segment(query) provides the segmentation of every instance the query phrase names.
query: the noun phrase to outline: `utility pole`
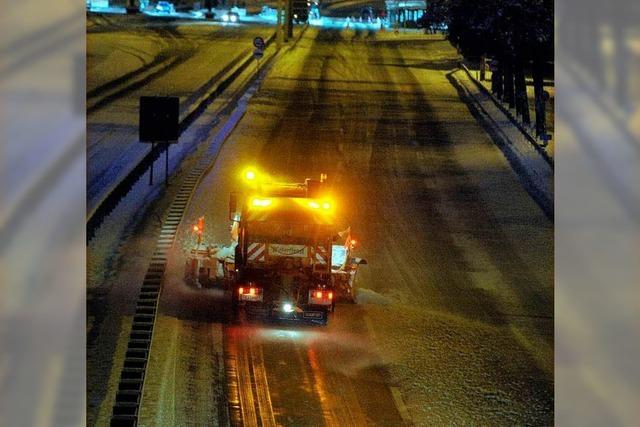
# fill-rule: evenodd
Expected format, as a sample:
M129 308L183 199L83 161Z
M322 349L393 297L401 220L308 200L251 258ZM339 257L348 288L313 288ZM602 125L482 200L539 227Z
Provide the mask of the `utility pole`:
M205 0L204 4L205 6L205 17L208 19L213 19L212 2L212 0Z
M286 22L286 36L287 40L291 38L293 38L293 0L285 0L287 1Z
M284 0L278 0L277 15L277 23L276 36L277 50L280 50L284 41L283 26L283 21L282 23L283 18L284 8Z
M127 0L125 9L127 14L135 14L140 12L139 7L138 5L137 7L135 0Z

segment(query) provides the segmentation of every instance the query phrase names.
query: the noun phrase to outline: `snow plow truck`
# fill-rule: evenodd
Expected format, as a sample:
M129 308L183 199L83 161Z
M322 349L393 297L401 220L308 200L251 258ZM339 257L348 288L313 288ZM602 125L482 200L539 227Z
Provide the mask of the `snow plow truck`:
M319 180L307 179L302 183L269 182L251 169L242 174L250 191L230 194L229 214L232 243L229 247L204 244L199 240L188 256L185 279L197 286L213 286L217 284L230 292L233 311L237 316L269 320L296 321L321 325L326 325L330 313L334 312L337 301L353 302L353 288L358 267L367 261L352 255L357 243L349 227L341 231L336 224L336 207L327 190L325 174ZM201 233L204 226L202 217L193 230Z

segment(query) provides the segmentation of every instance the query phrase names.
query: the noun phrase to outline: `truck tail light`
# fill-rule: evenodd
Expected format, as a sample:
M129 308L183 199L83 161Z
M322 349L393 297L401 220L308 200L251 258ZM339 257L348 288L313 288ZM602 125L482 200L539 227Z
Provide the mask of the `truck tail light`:
M333 298L333 292L326 290L317 289L315 290L309 290L309 304L318 305L331 305Z
M263 289L256 286L251 285L247 286L239 287L238 292L240 300L247 301L263 301Z

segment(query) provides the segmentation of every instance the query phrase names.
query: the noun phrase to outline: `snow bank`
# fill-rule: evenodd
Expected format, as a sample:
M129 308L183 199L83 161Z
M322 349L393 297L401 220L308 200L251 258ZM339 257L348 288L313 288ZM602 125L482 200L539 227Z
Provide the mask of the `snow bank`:
M462 69L449 74L450 81L457 89L462 97L466 99L472 112L480 122L507 159L525 188L549 218L553 218L554 206L554 173L552 161L546 156L541 148L534 145L512 122L494 102L489 95L480 89Z

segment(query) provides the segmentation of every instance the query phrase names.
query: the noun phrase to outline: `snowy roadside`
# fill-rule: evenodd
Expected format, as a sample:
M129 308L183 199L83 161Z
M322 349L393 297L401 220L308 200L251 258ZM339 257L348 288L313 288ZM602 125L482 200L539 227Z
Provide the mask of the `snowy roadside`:
M468 104L473 113L506 157L526 189L549 218L554 218L554 175L553 160L546 154L542 148L532 143L512 121L495 103L491 97L477 86L468 73L462 70L457 70L449 74L450 80L460 93L461 97L466 98Z
M111 108L92 117L89 124L89 143L88 152L89 162L87 200L89 217L115 187L149 153L149 146L137 143L137 127L131 126L131 122L137 120L137 98L118 104L118 109ZM187 119L192 120L192 116L209 103L214 96L218 96L233 79L235 74L246 66L245 62L251 59L245 48L240 50L237 42L231 41L221 52L219 47L213 45L201 47L197 54L184 63L177 66L173 73L177 76L189 76L189 78L173 79L167 84L167 77L145 86L144 93L160 92L168 84L171 93L180 97L181 121ZM247 46L254 34L253 30L246 35ZM182 140L187 139L183 133L177 147L184 145ZM203 58L219 59L212 62ZM121 113L124 108L127 115Z
M552 158L554 157L555 136L555 88L554 81L545 79L544 84L544 90L550 95L545 107L546 133L549 137L545 145L541 138L536 138L535 125L535 110L533 82L531 77L526 77L526 84L527 94L529 98L529 109L532 120L532 125L525 125L522 121L520 117L516 115L514 109L509 109L508 105L496 98L491 92L491 80L492 72L489 70L485 72L485 80L480 80L479 73L479 66L467 60L462 60L461 66L474 83L486 91L496 104L502 108L512 120L515 125L520 127L530 138L532 142L543 146L547 154Z
M91 93L104 85L121 79L146 67L153 63L165 46L158 40L150 39L150 37L137 37L117 35L110 36L111 40L106 41L107 37L105 34L94 34L88 33L87 37L88 41L87 70L87 93Z
M168 47L168 42L151 30L140 29L134 33L124 28L117 30L109 29L113 24L91 14L87 18L87 76L86 91L90 93L100 87L137 71L152 63L164 49Z

